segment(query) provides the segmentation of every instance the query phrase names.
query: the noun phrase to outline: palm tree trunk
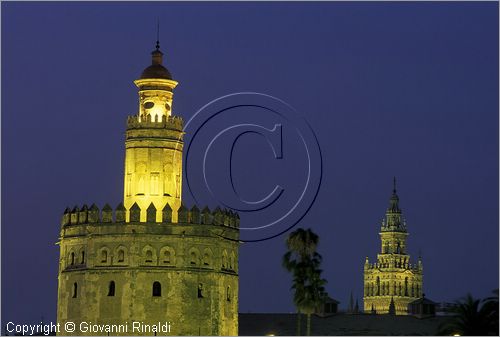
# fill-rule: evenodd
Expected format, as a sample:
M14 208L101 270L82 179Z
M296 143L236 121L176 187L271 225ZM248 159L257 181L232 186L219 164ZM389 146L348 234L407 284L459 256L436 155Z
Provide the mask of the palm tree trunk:
M297 312L297 331L296 335L299 336L301 336L301 314L300 310L298 311Z
M310 336L311 334L311 315L309 312L307 315L307 336Z

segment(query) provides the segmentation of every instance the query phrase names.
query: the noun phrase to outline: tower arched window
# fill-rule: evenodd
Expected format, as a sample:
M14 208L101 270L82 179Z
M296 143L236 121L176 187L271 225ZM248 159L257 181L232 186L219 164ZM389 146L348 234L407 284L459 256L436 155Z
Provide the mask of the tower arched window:
M170 251L166 250L165 250L163 254L163 262L167 264L170 264L171 262L171 255Z
M124 262L124 251L125 250L122 249L118 250L118 262Z
M229 303L231 300L231 290L229 286L228 286L226 290L226 299Z
M161 295L161 286L160 282L156 281L153 284L152 292L152 296L155 297L160 297Z
M408 277L405 278L404 291L404 296L408 296Z
M114 281L110 281L108 289L108 295L106 295L112 297L115 296L115 283Z
M146 253L145 262L152 262L153 260L153 255L151 250L147 250Z
M77 298L77 293L78 287L76 281L73 285L72 298Z
M401 254L401 247L400 242L397 242L397 246L396 251L397 254Z
M193 265L197 265L197 255L195 251L191 251L190 256L190 264Z
M70 257L70 264L73 265L75 264L75 256L74 252L71 252Z
M377 275L376 284L376 295L379 296L380 294L380 279Z
M101 261L102 263L106 263L108 258L108 252L106 250L102 250L101 255Z
M82 250L81 255L81 264L84 264L85 262L85 252L86 251Z

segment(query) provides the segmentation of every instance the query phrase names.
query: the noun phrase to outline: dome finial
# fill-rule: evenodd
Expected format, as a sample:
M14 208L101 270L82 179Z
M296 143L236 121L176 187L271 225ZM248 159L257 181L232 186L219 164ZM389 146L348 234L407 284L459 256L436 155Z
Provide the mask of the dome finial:
M393 193L396 194L396 178L394 175L393 180Z
M159 17L157 19L157 33L156 50L160 51L159 50L160 47L159 40L160 26Z

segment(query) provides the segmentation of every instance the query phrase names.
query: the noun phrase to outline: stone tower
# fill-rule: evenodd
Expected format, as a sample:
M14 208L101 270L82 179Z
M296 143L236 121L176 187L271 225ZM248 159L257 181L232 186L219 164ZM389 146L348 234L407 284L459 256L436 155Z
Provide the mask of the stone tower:
M394 177L394 185L393 192L385 218L382 222L380 235L381 241L381 251L377 256L377 261L371 264L367 256L364 265L364 312L370 312L374 311L378 314L386 314L390 312L390 307L394 306L396 315L406 315L408 303L422 296L423 269L420 257L417 265L410 264L410 257L407 252L406 242L408 234L399 204L399 198L396 192L396 181Z
M107 204L100 210L97 205L67 208L63 214L59 242L60 247L57 320L63 327L66 322L74 322L77 328L72 333L62 329L58 334L91 335L220 335L238 335L238 268L239 216L235 213L217 208L212 211L206 207L201 210L195 205L190 210L181 203L183 131L183 120L172 114L173 90L177 84L162 63L163 55L158 45L152 53L152 65L146 68L135 83L139 89L139 104L138 115L128 117L125 144L124 200L114 210ZM167 323L170 331L165 331Z

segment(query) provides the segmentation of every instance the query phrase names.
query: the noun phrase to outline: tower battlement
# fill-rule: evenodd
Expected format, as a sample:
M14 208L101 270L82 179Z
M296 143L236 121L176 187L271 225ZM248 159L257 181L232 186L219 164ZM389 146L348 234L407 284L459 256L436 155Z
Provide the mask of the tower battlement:
M80 209L77 205L72 209L66 207L61 220L61 226L67 226L85 224L102 223L100 224L114 223L118 224L123 223L152 223L175 224L194 224L223 226L238 229L240 221L238 213L217 207L212 211L207 206L200 210L195 204L190 210L183 205L177 210L178 218L177 222L172 222L172 209L168 202L162 211L163 221L160 222L156 221L156 208L152 202L145 211L147 216L145 221L141 221L140 215L141 209L136 202L128 211L121 202L114 211L107 203L101 210L94 204L89 207L85 204ZM126 213L129 213L129 220L126 220Z
M182 117L178 116L170 116L162 115L160 119L157 114L153 117L149 114L143 116L128 116L127 121L127 128L130 129L151 128L164 129L169 129L178 131L182 131L184 123Z

